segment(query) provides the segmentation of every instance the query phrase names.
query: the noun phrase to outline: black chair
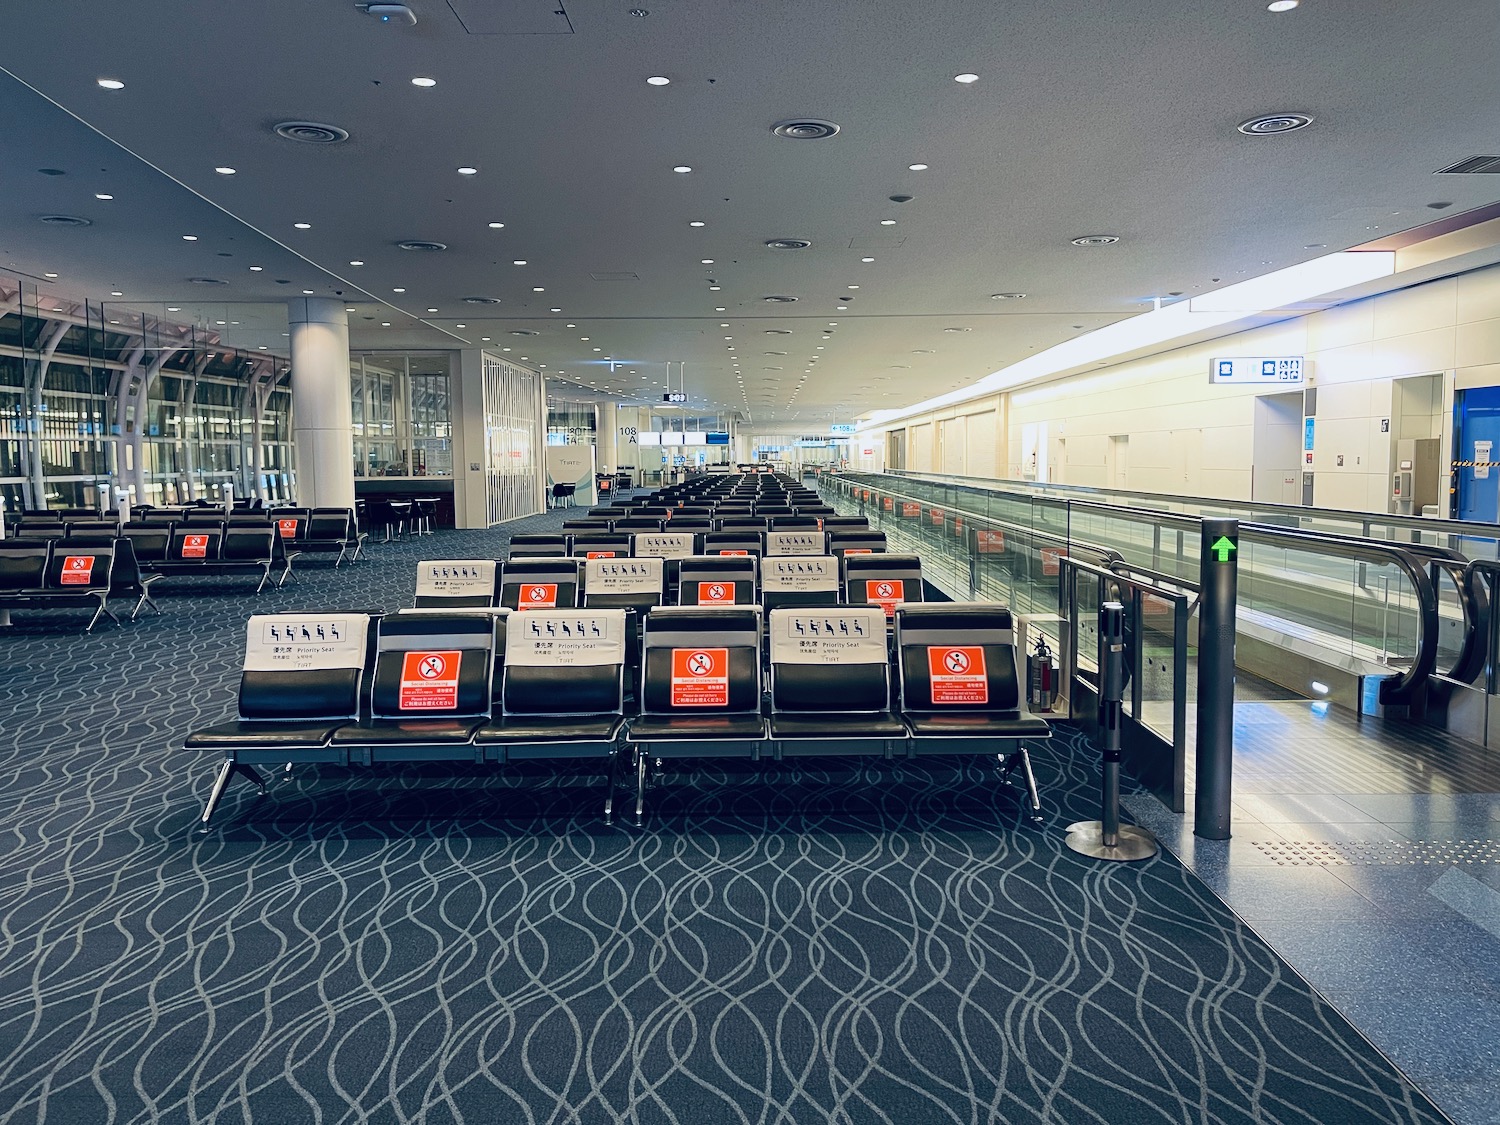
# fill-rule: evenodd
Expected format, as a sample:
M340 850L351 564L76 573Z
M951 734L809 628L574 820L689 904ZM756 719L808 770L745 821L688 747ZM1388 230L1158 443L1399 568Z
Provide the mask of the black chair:
M761 604L767 611L795 607L832 607L840 604L842 584L838 559L826 556L789 556L767 557L761 564Z
M641 715L630 722L626 736L635 753L636 781L635 822L640 826L644 816L644 797L652 762L665 758L714 757L756 757L767 730L761 714L761 612L758 606L743 607L666 607L650 611L645 619L640 693Z
M826 540L823 532L814 528L791 530L775 530L767 532L764 537L766 556L816 556L826 554Z
M711 605L720 606L736 606L757 605L759 598L759 559L754 556L703 555L680 560L678 572L679 593L678 604L685 606Z
M758 557L764 553L764 533L753 531L714 531L703 534L702 548L704 555L749 556Z
M777 759L789 755L877 755L889 759L905 749L907 728L891 711L890 675L884 614L878 607L841 607L829 609L776 609L769 614L771 689L770 735Z
M592 559L599 558L621 558L628 557L631 550L632 542L630 532L615 532L581 531L573 535L569 553L575 557Z
M251 616L248 621L246 651L238 694L238 716L234 721L196 732L185 739L184 750L219 752L225 755L199 822L206 828L232 776L242 775L265 792L265 781L254 766L286 763L292 756L323 749L336 729L358 716L371 618L362 614L280 614Z
M877 554L887 552L887 540L884 532L838 529L827 531L828 552L836 556Z
M903 603L923 602L924 596L920 557L913 555L880 554L858 555L846 553L841 560L844 601L851 605L879 604L885 611L887 618L892 618L896 606Z
M1011 611L1006 607L988 603L936 603L925 605L899 605L895 611L895 639L900 690L900 712L909 730L913 754L995 753L1002 781L1019 765L1024 775L1033 823L1041 823L1040 798L1026 742L1049 739L1052 730L1045 720L1023 714Z
M566 484L559 483L551 485L551 507L571 507L576 493L576 484Z
M500 606L513 610L578 608L581 582L581 562L575 558L512 558L502 562L500 583Z
M498 569L494 560L430 560L418 562L414 609L433 609L490 608L498 603Z

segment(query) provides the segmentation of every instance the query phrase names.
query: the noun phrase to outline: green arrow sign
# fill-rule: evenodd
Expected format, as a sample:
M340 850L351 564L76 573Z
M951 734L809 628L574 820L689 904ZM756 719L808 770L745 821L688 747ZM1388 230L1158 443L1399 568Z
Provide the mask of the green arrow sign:
M1221 563L1228 562L1230 553L1237 550L1237 545L1226 536L1221 536L1210 546L1210 550L1216 555L1216 561Z

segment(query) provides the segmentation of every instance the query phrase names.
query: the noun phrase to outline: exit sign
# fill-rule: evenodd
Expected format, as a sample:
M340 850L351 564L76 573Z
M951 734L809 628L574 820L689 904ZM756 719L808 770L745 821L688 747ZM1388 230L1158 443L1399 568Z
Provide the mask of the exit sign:
M1305 358L1300 356L1277 357L1228 357L1211 359L1210 380L1214 384L1301 386L1305 384Z

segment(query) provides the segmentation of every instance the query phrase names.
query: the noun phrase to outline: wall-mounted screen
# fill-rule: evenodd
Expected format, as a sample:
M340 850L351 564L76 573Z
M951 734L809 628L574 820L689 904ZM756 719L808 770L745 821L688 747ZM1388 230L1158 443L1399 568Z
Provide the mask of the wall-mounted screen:
M699 431L690 431L682 434L683 442L684 446L701 446L706 444L706 436L705 432Z
M661 446L680 446L684 444L683 439L684 435L680 432L668 431L662 431L659 435Z
M705 444L711 446L728 446L730 443L729 439L730 435L726 432L708 432L705 434L706 440Z
M659 446L661 443L659 433L651 431L642 431L637 434L637 444L640 446Z

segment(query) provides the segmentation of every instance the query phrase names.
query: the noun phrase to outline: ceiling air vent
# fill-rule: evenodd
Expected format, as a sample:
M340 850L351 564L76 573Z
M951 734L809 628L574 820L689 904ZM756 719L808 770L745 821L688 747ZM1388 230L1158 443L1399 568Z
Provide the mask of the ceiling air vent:
M798 119L779 122L772 126L772 132L777 136L789 139L824 139L836 135L840 130L840 126L830 121L815 119Z
M321 123L306 121L287 121L273 125L274 132L282 138L300 143L325 145L342 143L349 139L349 132L339 127Z
M778 238L769 240L763 244L768 248L775 250L795 250L809 248L812 244L810 240L797 238Z
M526 337L539 335L538 331L527 329L510 330L510 334L514 336Z
M222 279L207 277L192 277L188 279L190 283L200 285L220 286L229 284L226 280Z
M781 295L770 295L763 298L766 303L793 303L799 300L797 296Z
M1245 135L1256 136L1277 135L1305 128L1313 123L1313 118L1307 114L1291 112L1269 114L1250 119L1239 124L1236 129Z
M590 277L597 281L639 281L639 275L632 271L603 271L601 272L591 272Z
M473 305L497 305L501 303L501 299L490 296L469 296L462 298L462 302Z
M1500 155L1489 155L1485 156L1474 156L1447 167L1438 170L1435 174L1459 174L1463 175L1484 174L1500 174Z
M764 330L764 334L773 335L790 335L792 334L791 330L777 329Z
M401 250L420 252L437 252L444 251L448 248L446 244L440 242L421 240L404 240L396 244Z
M60 226L85 227L92 225L91 220L80 216L64 215L45 215L40 217L40 221L47 224Z

